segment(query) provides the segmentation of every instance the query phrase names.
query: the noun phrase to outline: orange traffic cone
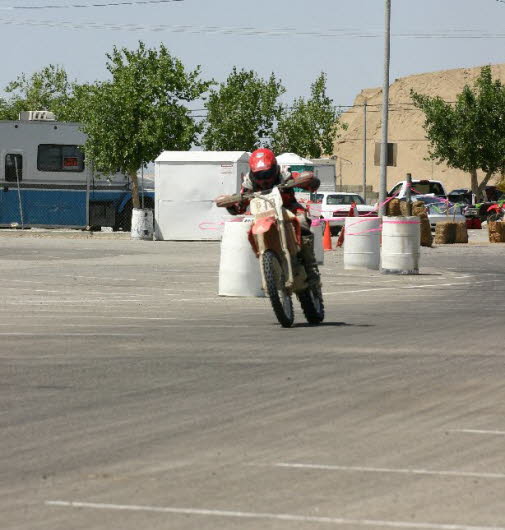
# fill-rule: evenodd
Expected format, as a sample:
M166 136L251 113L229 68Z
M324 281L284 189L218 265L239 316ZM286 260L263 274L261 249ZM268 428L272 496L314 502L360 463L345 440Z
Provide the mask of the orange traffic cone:
M329 222L326 222L323 237L323 248L325 251L330 250L332 250L331 236L331 232Z

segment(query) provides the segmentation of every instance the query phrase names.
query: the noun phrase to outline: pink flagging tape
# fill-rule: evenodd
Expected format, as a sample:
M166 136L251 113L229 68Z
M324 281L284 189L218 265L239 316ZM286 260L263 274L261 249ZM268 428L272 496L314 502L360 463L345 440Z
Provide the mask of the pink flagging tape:
M323 222L340 221L345 220L351 218L351 219L354 217L345 216L347 217L338 217L320 218L316 218L312 219L312 222L316 221ZM356 215L355 218L359 218L364 220L366 221L372 219L376 219L379 217L375 215L374 216L368 215Z
M346 227L347 228L348 228L357 224L362 224L360 223L368 222L372 220L376 220L380 218L376 217L372 217L364 218L366 217L361 217L355 219L360 219L352 223L347 224ZM352 217L348 217L347 219L353 219Z
M351 232L346 232L345 236L355 236L373 232L381 232L382 230L381 226L380 228L368 229L360 232L356 232L350 233Z

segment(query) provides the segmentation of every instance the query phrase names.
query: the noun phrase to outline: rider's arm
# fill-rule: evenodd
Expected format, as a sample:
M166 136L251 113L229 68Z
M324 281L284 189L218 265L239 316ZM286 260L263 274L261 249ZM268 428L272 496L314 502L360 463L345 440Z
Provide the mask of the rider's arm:
M250 200L248 199L243 198L240 202L238 202L232 206L227 208L227 211L232 215L241 215L245 213L246 212L250 202Z
M251 190L247 186L243 185L240 191L241 200L232 206L227 208L227 211L232 215L242 215L246 212L248 208L250 203L250 199L244 197L244 195L251 192Z

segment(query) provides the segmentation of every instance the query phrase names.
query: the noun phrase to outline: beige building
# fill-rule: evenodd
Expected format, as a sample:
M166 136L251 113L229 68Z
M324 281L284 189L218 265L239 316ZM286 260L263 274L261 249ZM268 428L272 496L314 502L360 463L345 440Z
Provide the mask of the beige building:
M472 85L480 73L481 67L449 70L409 76L395 80L390 87L390 105L388 142L396 144L396 167L388 167L387 187L388 191L398 180L404 180L406 173L411 173L414 179L421 178L441 180L448 190L470 186L470 178L469 174L426 159L428 155L428 144L423 127L424 114L413 106L410 94L411 89L419 93L431 96L439 96L448 101L455 101L456 95L461 92L466 84ZM373 186L374 191L378 191L380 168L375 156L375 144L381 142L381 120L382 88L364 89L355 99L354 106L342 115L342 122L347 123L348 127L335 142L334 154L336 158L337 186L361 186L363 177L364 129L364 102L367 104L366 118L367 184ZM493 78L499 78L505 85L505 64L492 65Z

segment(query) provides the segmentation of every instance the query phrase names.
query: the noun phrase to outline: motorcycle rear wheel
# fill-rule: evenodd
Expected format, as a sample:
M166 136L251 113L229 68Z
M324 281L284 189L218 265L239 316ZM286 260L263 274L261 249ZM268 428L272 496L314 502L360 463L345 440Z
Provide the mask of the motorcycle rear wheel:
M324 304L321 289L322 288L313 286L297 294L299 300L306 319L309 324L317 325L324 321L325 313Z
M262 257L262 265L268 293L273 310L281 326L288 328L291 327L294 321L294 311L291 296L286 289L285 284L285 278L281 263L277 255L272 250L266 250Z

